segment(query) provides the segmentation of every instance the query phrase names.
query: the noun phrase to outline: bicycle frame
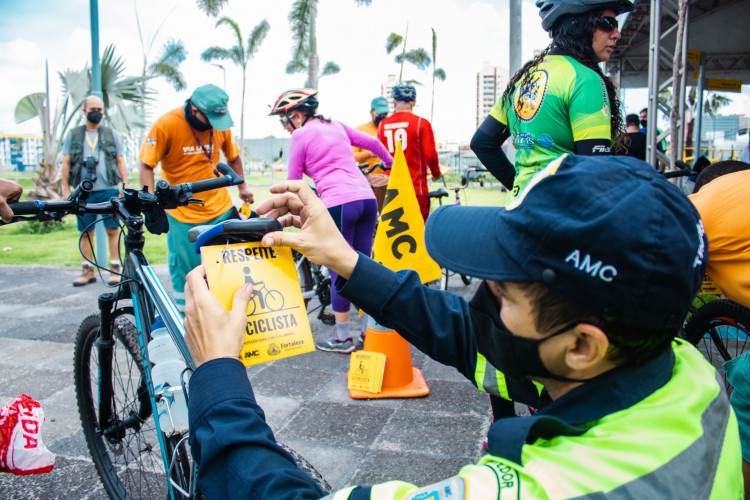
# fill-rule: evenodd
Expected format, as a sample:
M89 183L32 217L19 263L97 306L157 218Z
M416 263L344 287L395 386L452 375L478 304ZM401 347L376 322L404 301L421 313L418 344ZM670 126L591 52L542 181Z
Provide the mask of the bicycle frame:
M131 217L121 205L118 211L118 217L124 220L127 231L125 242L126 260L123 267L123 279L116 293L105 293L99 296L98 304L101 319L99 339L95 343L99 358L99 423L106 423L106 428L101 431L108 440L122 439L128 427L139 428L140 422L148 418L141 407L140 415L133 415L119 422L113 422L112 352L115 340L113 336L114 321L120 315L133 314L138 335L139 348L144 364L145 381L150 401L150 410L153 415L165 470L169 479L170 498L174 498L174 488L178 488L183 495L189 495L171 477L172 457L167 456L165 441L158 419L156 405L157 399L151 374L152 365L148 357L147 345L151 337L151 326L157 315L163 320L167 331L191 371L196 368L184 339L185 332L182 317L142 252L144 243L142 218ZM114 308L118 300L132 299L132 307Z

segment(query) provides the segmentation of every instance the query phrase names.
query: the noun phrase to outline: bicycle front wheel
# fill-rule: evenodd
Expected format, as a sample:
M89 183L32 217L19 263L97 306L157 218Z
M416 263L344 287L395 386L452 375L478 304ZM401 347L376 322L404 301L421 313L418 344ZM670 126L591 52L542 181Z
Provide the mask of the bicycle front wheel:
M74 373L76 394L83 432L93 461L106 491L111 498L168 498L167 478L147 387L143 363L139 348L137 332L132 322L122 315L116 319L113 334L112 368L109 374L100 373L99 355L95 343L99 335L100 318L97 313L86 318L80 326L77 334L74 357ZM164 441L167 454L172 464L172 476L185 491L189 491L187 484L191 467L189 451L185 442L179 443L178 437L168 438L164 437ZM99 387L100 377L110 377L112 382L112 420L104 425L99 422Z
M723 369L724 362L737 357L744 353L750 346L750 310L733 301L726 299L720 299L708 303L700 307L685 324L683 337L697 347L721 375L729 393L731 389Z

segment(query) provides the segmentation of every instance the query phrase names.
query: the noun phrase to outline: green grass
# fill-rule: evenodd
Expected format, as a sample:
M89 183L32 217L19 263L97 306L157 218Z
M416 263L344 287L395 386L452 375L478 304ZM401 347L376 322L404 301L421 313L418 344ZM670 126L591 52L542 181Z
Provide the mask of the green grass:
M29 265L44 265L81 266L82 258L78 250L78 233L74 216L69 216L64 219L64 229L45 234L28 234L28 224L18 223L8 226L0 226L0 264ZM506 193L498 189L499 184L495 183L492 187L481 188L474 182L471 187L461 192L461 204L473 206L501 206L505 204ZM166 264L166 235L154 235L147 232L145 236L146 241L144 252L152 264ZM271 182L271 175L250 175L247 180L255 196L255 205L271 196L267 189ZM31 174L19 174L18 179L27 193L31 187ZM0 173L2 177L16 180L16 173ZM275 173L273 180L278 182L284 179L283 173ZM454 202L453 192L449 190L451 194L444 202L450 203ZM442 183L434 183L431 189L442 187ZM236 201L236 189L229 189ZM448 186L454 185L449 178Z

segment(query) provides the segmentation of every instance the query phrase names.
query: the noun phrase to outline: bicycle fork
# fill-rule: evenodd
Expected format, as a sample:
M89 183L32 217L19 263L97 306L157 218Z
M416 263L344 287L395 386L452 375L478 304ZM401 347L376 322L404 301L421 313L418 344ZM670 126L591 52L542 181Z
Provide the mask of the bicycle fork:
M98 415L99 431L110 443L117 443L125 437L127 428L139 429L146 416L137 414L131 410L130 415L122 419L118 419L114 412L114 393L112 375L115 348L114 323L113 311L117 296L112 293L103 293L98 298L98 306L100 315L99 334L94 344L99 359L98 380ZM141 379L138 390L139 399L146 389ZM142 403L140 408L145 408Z

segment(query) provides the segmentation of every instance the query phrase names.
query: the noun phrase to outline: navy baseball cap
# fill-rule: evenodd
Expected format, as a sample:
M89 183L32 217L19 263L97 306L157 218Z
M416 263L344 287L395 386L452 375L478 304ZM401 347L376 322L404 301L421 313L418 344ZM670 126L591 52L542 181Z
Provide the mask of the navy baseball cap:
M427 250L439 265L459 273L483 279L513 282L540 282L590 314L618 324L647 328L666 328L679 326L700 286L707 259L707 244L699 214L685 195L648 164L634 158L614 156L600 157L566 155L554 161L536 175L519 195L504 208L486 207L443 206L429 216L425 236Z

